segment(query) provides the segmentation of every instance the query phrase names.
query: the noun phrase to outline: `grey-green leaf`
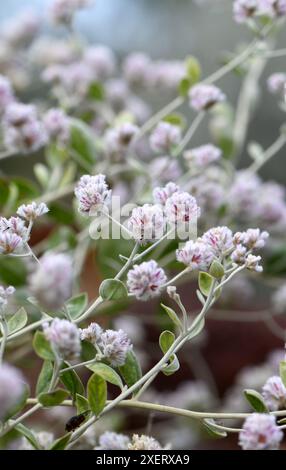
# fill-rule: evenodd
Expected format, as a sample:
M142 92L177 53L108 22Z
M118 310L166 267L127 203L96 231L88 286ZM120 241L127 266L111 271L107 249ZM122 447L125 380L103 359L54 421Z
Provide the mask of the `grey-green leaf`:
M47 407L56 406L62 403L63 401L69 397L69 392L65 390L61 389L57 389L52 392L42 393L38 396L38 400L43 406Z
M39 375L36 387L36 395L38 396L39 394L47 392L52 378L53 372L53 365L51 361L47 360L45 360L42 367L41 371Z
M168 353L167 352L173 344L175 340L175 334L167 330L162 332L159 339L159 343L160 347L164 354Z
M38 450L40 447L35 435L34 434L31 430L21 423L20 423L15 426L16 431L26 438L33 447Z
M75 371L74 370L70 370L61 374L60 377L62 382L71 394L74 401L76 398L76 394L83 395L84 395L85 391L84 387L79 377ZM69 364L65 363L64 362L63 367L63 368L67 368Z
M77 319L85 310L87 306L88 301L86 293L82 293L72 298L68 301L65 303L69 315L73 320Z
M45 337L44 333L37 331L34 336L33 343L33 347L38 356L45 360L49 360L53 361L54 359L54 354L48 341Z
M27 323L28 319L27 313L23 307L21 307L8 321L8 333L9 335L24 328Z
M106 381L117 386L122 390L123 388L123 383L120 376L119 375L116 371L109 366L103 363L96 363L89 365L86 367L96 374L100 376Z
M286 361L281 361L280 364L280 376L283 383L286 388Z
M214 260L211 265L209 271L210 275L217 279L221 279L224 275L225 271L223 265L219 262L220 261Z
M172 321L177 327L182 328L182 326L181 322L176 313L173 309L167 306L162 303L161 302L161 306L165 311L168 315L169 317Z
M105 380L97 374L93 374L89 380L87 386L87 396L91 411L97 416L99 415L104 408L107 398L107 385Z
M203 422L206 429L211 436L217 438L223 438L227 437L227 435L226 431L220 429L212 419L205 419Z
M126 360L124 365L119 367L119 370L121 375L124 379L126 383L129 387L136 383L142 376L142 373L140 365L138 360L133 350L129 351L126 357Z
M125 285L122 281L114 279L105 279L101 284L99 289L99 293L101 297L105 300L120 300L125 299L128 297L128 293L127 289Z
M168 364L167 364L162 368L162 372L167 376L174 374L180 368L180 364L178 359L176 355L172 355Z
M244 389L244 394L247 400L253 409L259 413L268 413L269 411L265 403L262 395L256 391L250 389L246 389L245 391Z
M76 395L76 400L77 413L80 414L81 414L89 410L90 410L89 402L88 401L84 396L77 394Z
M72 434L70 433L68 433L63 436L55 441L52 445L50 449L51 450L64 450L69 442Z
M208 296L213 282L213 277L209 274L205 272L200 272L199 275L199 287L201 292L206 296Z

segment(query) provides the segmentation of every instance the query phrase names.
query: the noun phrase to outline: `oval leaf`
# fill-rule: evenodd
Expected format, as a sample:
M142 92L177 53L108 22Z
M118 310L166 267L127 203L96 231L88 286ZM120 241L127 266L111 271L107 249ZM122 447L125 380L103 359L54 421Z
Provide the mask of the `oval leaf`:
M129 387L136 383L142 376L142 373L140 365L134 352L133 351L129 351L126 357L126 360L124 365L119 367L119 370L121 375L124 379L126 383Z
M227 437L227 435L226 431L220 429L212 419L205 419L203 422L206 429L211 436L217 438L223 438Z
M54 361L54 354L48 341L45 337L43 332L37 331L34 336L33 343L33 347L38 356L42 358L42 359Z
M64 384L67 389L71 394L73 400L75 401L76 397L76 394L83 395L84 395L85 391L84 387L79 377L75 371L73 370L68 370L70 371L66 371L60 375L61 382ZM66 363L64 363L62 368L66 368L70 366Z
M286 361L281 361L280 364L280 376L283 383L286 388Z
M163 332L162 332L159 339L159 343L161 350L165 355L175 341L175 334L167 330Z
M76 401L77 413L80 414L85 413L85 412L90 410L90 408L88 400L83 396L82 395L76 394Z
M73 320L77 319L84 311L86 309L88 301L86 292L72 298L68 301L65 303L69 315Z
M97 416L99 415L104 408L107 398L107 388L106 381L101 377L99 375L93 374L89 380L87 386L87 396L91 411Z
M50 448L50 450L64 450L69 442L69 441L71 437L71 433L68 433L60 438L54 442Z
M225 272L223 265L218 261L216 260L214 260L211 265L210 268L209 272L214 278L219 279L223 277Z
M177 327L182 328L182 326L181 322L176 313L173 309L167 306L162 303L161 302L161 306L165 311L168 315L171 320Z
M123 388L123 384L121 379L117 372L114 370L109 366L103 363L96 363L88 366L86 367L89 369L93 372L101 377L106 381L117 386L122 390Z
M102 282L99 289L99 293L101 297L105 300L120 300L124 299L128 297L128 293L127 289L125 285L122 281L114 279L106 279L106 280Z
M37 396L42 393L44 393L48 391L53 374L53 365L51 361L46 360L43 364L41 371L39 375L36 387L36 394Z
M213 278L210 274L204 272L200 272L199 275L199 287L201 292L206 296L208 296L209 293L212 286Z
M56 406L60 404L66 399L69 397L69 392L65 390L61 389L57 389L57 390L47 393L42 393L38 396L38 400L43 406L47 407Z
M178 359L176 355L172 355L170 359L170 360L169 364L167 364L162 368L162 372L167 376L174 374L180 368L180 364Z
M254 390L246 389L245 391L244 389L244 394L247 400L253 409L259 413L268 413L269 411L267 407L261 394L257 392Z
M28 317L26 312L24 308L22 306L8 321L8 333L9 335L24 328L28 320Z
M34 434L31 430L21 423L20 423L15 426L16 431L18 432L27 439L30 444L36 449L40 449L40 447L35 435Z

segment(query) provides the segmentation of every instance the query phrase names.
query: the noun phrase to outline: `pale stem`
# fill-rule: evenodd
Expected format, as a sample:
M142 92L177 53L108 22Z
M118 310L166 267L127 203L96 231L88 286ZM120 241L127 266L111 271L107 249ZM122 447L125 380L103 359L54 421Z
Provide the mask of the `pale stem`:
M176 230L173 228L169 230L165 235L155 242L141 253L136 256L135 257L133 261L136 262L144 257L156 248L159 244L170 236Z
M264 57L269 58L274 58L281 57L286 55L286 49L277 49L279 50L271 51L267 51L264 53L263 54Z
M173 157L178 157L189 143L193 136L196 131L197 130L205 115L205 112L201 111L195 118L186 133L184 137L178 146L173 153Z
M187 266L184 270L179 273L174 277L162 286L162 288L165 288L173 284L178 280L185 275L185 274L190 273L190 268L188 267Z
M4 355L5 349L6 344L8 335L8 326L5 318L3 317L1 320L1 326L2 336L0 350L0 365L2 364Z
M249 167L247 171L251 174L254 174L258 172L261 168L263 166L274 156L280 151L285 144L286 142L286 136L285 134L281 134L277 139L264 153L264 155L262 159L258 161L253 162L253 164Z
M245 265L241 266L240 266L234 271L223 281L217 286L214 292L215 293L231 280L236 274L244 269L245 269Z
M136 254L139 248L139 242L136 242L130 255L130 256L123 267L121 269L115 277L114 279L120 279L125 273L133 262Z
M75 369L83 366L87 366L95 363L97 359L96 357L92 359L84 362L73 365L69 367L65 368L60 371L60 375L70 370L74 370Z

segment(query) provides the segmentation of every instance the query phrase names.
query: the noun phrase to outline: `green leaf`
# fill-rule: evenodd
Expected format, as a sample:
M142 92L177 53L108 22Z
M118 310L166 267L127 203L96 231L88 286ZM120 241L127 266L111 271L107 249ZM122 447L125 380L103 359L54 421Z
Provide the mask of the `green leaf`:
M39 375L36 387L36 395L38 396L39 394L47 392L53 375L53 365L51 361L47 360L45 360L42 367L41 371Z
M48 185L50 178L50 174L49 170L46 165L45 165L41 163L36 163L34 166L34 173L38 181L43 188L46 188Z
M0 277L1 281L8 285L12 285L16 287L22 286L26 283L27 269L22 259L13 257L7 257L1 256L0 271Z
M208 296L209 293L212 286L213 281L213 277L209 274L204 272L200 272L199 275L199 287L201 292L206 296Z
M247 400L253 409L259 413L268 413L269 411L265 403L262 395L256 391L250 389L246 389L245 391L244 389L244 394Z
M68 311L70 317L74 320L78 318L85 310L87 306L88 301L86 293L82 293L72 298L65 303L66 307Z
M45 337L44 333L39 331L37 331L34 336L33 341L33 347L38 356L45 360L49 360L53 361L55 358L49 342Z
M161 302L161 306L165 311L167 313L169 317L172 321L177 327L182 328L182 324L175 311L171 308L167 306L162 303Z
M220 429L216 424L213 419L204 419L203 422L206 429L211 436L217 438L223 438L227 437L227 435L226 431Z
M168 353L167 352L173 344L175 340L175 334L167 330L162 332L159 338L159 344L161 349L164 354Z
M169 363L165 365L162 369L162 372L165 374L163 375L169 376L173 374L178 370L179 370L180 366L177 356L175 354L171 356Z
M98 375L106 381L117 386L122 390L123 388L123 384L121 379L117 372L109 366L103 363L97 363L89 365L86 367L93 372Z
M103 100L105 96L104 89L101 83L97 82L93 82L90 86L88 93L88 98L89 98L96 101L101 101Z
M129 387L136 383L142 376L142 373L140 365L134 352L131 349L126 356L126 360L124 365L119 367L119 370L121 375L124 379L126 383Z
M185 62L187 76L190 80L192 85L193 85L199 81L201 76L201 67L199 61L193 56L188 56Z
M93 374L89 380L87 386L87 396L91 411L97 416L99 415L104 408L107 398L107 385L105 380L97 374Z
M24 328L28 320L28 317L26 312L24 308L22 306L8 321L8 333L9 335Z
M40 449L40 447L35 435L34 434L31 430L21 423L20 423L15 426L16 431L26 438L33 447L38 450Z
M180 95L183 97L187 97L189 90L192 84L190 79L188 78L183 78L180 82L178 90Z
M66 399L69 397L69 392L65 390L61 389L54 390L56 391L46 393L42 393L38 396L38 400L43 406L47 407L56 406L60 404Z
M101 284L99 289L99 293L101 297L105 300L120 300L125 299L128 297L128 293L127 289L125 285L122 281L114 279L105 279Z
M286 388L286 361L281 361L280 364L280 376L283 383Z
M211 265L209 270L209 274L215 278L217 279L221 279L224 275L225 271L223 266L219 261L215 260L214 260Z
M85 412L90 410L89 402L88 401L84 396L77 394L76 395L76 400L77 413L80 414L85 413Z
M69 442L71 437L72 433L68 433L63 436L55 441L50 448L50 450L64 450Z
M76 398L76 394L83 395L84 395L85 391L84 387L79 377L75 371L74 370L64 371L60 376L61 381L69 391L70 392L74 402ZM66 368L70 366L66 363L64 363L62 369Z
M71 136L70 139L70 144L71 148L76 155L81 159L83 163L88 164L95 164L97 150L95 144L94 136L91 131L89 127L81 121L76 119L72 119L72 123L70 129Z
M164 116L166 117L162 120L169 123L173 125L175 125L184 129L186 126L186 122L184 116L178 113L174 113L166 116Z

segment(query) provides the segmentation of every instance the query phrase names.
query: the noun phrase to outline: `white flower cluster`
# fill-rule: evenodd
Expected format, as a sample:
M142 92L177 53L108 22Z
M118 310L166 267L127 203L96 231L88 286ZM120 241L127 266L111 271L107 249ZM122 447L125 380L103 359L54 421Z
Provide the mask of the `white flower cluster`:
M100 436L99 441L99 446L96 447L95 450L162 450L164 449L156 439L150 436L134 434L131 439L126 435L108 431Z
M50 342L52 348L59 358L66 360L70 360L79 357L81 351L80 332L76 325L69 321L64 319L55 318L50 324L47 323L43 325L43 328L46 339Z
M88 327L84 329L80 329L80 336L82 340L86 340L97 346L100 350L103 356L112 366L117 367L122 365L125 363L127 354L132 348L132 344L124 331L120 329L119 331L108 329L104 331L97 323L91 323Z
M101 174L93 176L87 175L82 176L79 181L75 189L75 195L79 203L79 211L84 215L95 215L97 211L103 210L108 204L110 200L111 196L111 190L109 190L106 181L106 176Z

